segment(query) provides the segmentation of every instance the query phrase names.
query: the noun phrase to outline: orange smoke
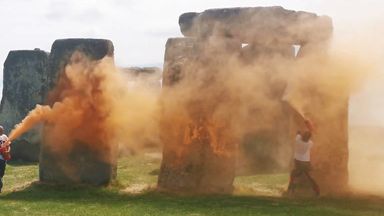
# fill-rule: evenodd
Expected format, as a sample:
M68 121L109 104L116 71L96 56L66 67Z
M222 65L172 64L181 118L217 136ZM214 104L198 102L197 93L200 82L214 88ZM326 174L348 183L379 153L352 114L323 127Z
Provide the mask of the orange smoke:
M17 138L39 123L44 122L44 142L49 145L53 145L57 148L64 148L71 147L72 144L80 142L86 144L100 144L108 144L109 131L105 130L109 111L111 109L106 102L107 100L103 94L102 86L106 73L112 73L113 70L104 71L105 67L101 66L101 61L91 61L80 53L75 53L71 58L69 63L66 67L64 73L61 74L57 85L54 90L50 93L50 99L56 101L52 107L39 105L26 116L23 121L19 124L11 131L10 136L11 141ZM113 65L109 59L103 61L109 61L106 65Z
M34 126L39 123L45 120L49 114L51 110L50 106L46 106L36 105L36 108L33 110L23 119L21 123L16 125L14 129L10 132L9 136L9 140L12 141L16 139L29 130Z
M16 139L37 124L44 123L43 136L43 142L53 150L68 152L75 145L79 143L90 146L94 149L107 152L116 145L138 148L145 142L149 140L155 142L157 138L157 129L154 114L156 110L156 98L154 93L141 87L129 88L127 79L114 65L113 58L107 57L97 61L92 61L80 52L75 52L70 59L69 63L61 74L55 87L49 94L48 99L52 106L43 106L39 105L26 116L24 120L13 129L10 134L10 140ZM104 154L106 160L110 160L112 155ZM134 137L137 133L142 135Z

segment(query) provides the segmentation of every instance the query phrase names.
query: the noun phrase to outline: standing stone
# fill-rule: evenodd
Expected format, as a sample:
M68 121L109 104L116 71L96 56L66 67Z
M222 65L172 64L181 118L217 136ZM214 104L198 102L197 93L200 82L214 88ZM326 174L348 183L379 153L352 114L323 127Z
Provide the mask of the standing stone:
M163 79L162 83L164 87L171 86L175 84L183 78L186 68L193 66L193 63L197 57L197 55L199 48L198 43L195 39L191 38L169 38L166 44L166 48L164 60Z
M235 149L235 141L230 135L229 127L224 127L219 123L214 121L211 115L214 111L211 106L215 106L222 103L219 97L206 97L207 89L209 92L209 85L203 85L199 88L192 90L191 95L185 95L181 104L175 103L173 94L178 92L178 84L186 80L194 80L196 73L201 73L206 74L205 78L214 82L215 67L212 67L206 71L204 65L215 65L206 54L207 45L203 41L199 41L189 38L174 38L167 41L164 66L163 79L161 131L161 138L164 145L163 154L163 158L157 187L161 190L186 193L230 193L233 189L233 183L235 172L235 156L233 153ZM225 118L223 121L225 126ZM197 76L198 79L202 78Z
M76 50L86 55L89 59L94 60L99 60L106 56L113 56L114 52L114 48L112 42L108 40L98 39L59 39L53 43L49 57L48 72L50 78L49 81L50 81L49 86L51 90L60 83L58 83L59 76L62 74L72 55ZM55 91L51 91L47 98L47 102L50 106L57 100L59 92Z
M3 93L0 108L0 124L5 127L5 133L8 134L13 128L19 122L38 104L42 104L43 103L48 92L49 87L48 85L49 79L47 71L48 59L48 53L38 49L33 50L28 50L10 51L4 64L3 81ZM12 155L13 159L20 159L28 161L38 161L40 144L40 132L38 129L34 129L25 134L13 142L12 147Z
M348 97L331 98L324 96L320 100L313 103L311 105L317 107L312 113L313 119L316 124L316 130L312 137L315 144L312 151L312 155L313 174L317 181L323 194L344 192L348 187L348 160L349 156L348 151ZM325 111L322 113L318 113L319 108Z
M55 139L49 131L53 129L47 123L44 127L43 134L44 139L42 145L40 157L39 171L40 180L44 182L65 183L82 183L98 185L103 185L107 184L116 177L116 158L113 158L115 147L106 141L100 140L95 143L76 142L71 144L72 148L66 151L60 151L62 143L60 139ZM51 105L66 98L61 93L70 84L68 78L64 72L66 64L67 66L73 53L78 52L82 53L91 60L99 60L106 56L113 57L113 45L111 41L98 39L65 39L63 40L56 40L52 46L51 53L49 60L49 74L54 78L50 84L53 88L48 97L48 104ZM91 128L78 128L78 130L88 130ZM100 132L95 129L94 134ZM97 115L92 118L98 118Z

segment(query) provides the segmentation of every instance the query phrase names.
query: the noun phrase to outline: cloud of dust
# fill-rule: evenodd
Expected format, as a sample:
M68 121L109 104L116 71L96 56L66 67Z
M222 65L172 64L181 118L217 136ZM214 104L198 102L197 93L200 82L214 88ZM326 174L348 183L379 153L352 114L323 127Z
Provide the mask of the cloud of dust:
M159 133L164 144L172 146L180 157L187 155L186 146L192 147L194 139L203 139L208 138L213 152L219 155L231 155L236 153L238 145L248 133L280 129L278 131L290 129L289 123L286 119L287 111L282 104L287 102L301 115L314 120L314 124L326 127L327 122L320 123L323 117L337 116L340 108L346 105L345 99L360 89L363 84L377 69L377 59L374 52L367 55L358 48L370 46L371 40L363 44L353 40L344 41L339 38L331 43L322 43L319 47L301 46L298 57L293 54L293 45L267 44L257 44L234 48L229 47L230 41L213 36L201 47L199 55L188 63L183 65L181 80L174 85L163 88L161 95L140 86L131 87L127 86L127 79L115 67L112 59L107 58L94 62L78 53L74 54L65 71L68 85L59 85L62 99L51 107L38 105L10 134L10 140L15 139L39 122L43 122L49 129L46 142L56 144L56 148L72 148L74 143L79 141L97 146L113 143L139 149L139 145L149 141L158 142ZM286 144L275 148L273 158L280 163L285 163L292 157L289 144L293 138L290 134L284 136L279 133L271 136L284 138ZM350 167L352 181L354 173L363 174ZM161 111L157 102L160 96ZM265 50L256 50L261 47L270 48ZM368 164L361 169L369 170ZM327 131L332 134L339 131ZM364 184L369 184L368 177Z
M278 140L282 145L273 143L269 154L279 165L288 164L292 157L292 143L297 127L292 125L288 115L293 109L301 116L312 120L320 137L315 142L319 149L314 157L318 161L333 161L337 163L338 157L326 158L333 147L338 152L338 142L346 144L347 140L340 140L348 134L340 126L338 120L344 117L347 118L348 97L360 90L369 78L374 77L377 70L377 58L356 51L366 46L354 40L344 41L340 39L302 44L296 58L293 52L293 44L281 44L267 40L265 44L247 44L240 47L236 38L224 38L220 32L222 27L219 23L215 34L195 44L202 44L196 56L189 57L186 64L183 58L175 57L181 66L181 71L177 65L172 70L181 72L175 75L180 81L163 88L162 98L163 110L162 138L164 144L170 146L181 159L187 156L198 137L202 140L208 139L212 151L219 155L233 155L248 133L263 133L272 132L269 138ZM300 32L304 27L287 26L290 32ZM267 160L259 166L267 166L273 160ZM312 36L323 32L307 32ZM262 20L267 27L268 20ZM253 30L244 29L244 32ZM329 177L335 173L329 173Z
M384 17L382 16L371 19L362 27L360 31L355 33L354 37L355 43L351 43L351 50L370 59L372 65L374 65L376 73L366 82L363 89L351 98L351 102L350 119L351 123L349 129L349 179L351 187L358 191L371 193L375 194L384 195L384 186L382 183L384 180L384 154L382 146L384 120L383 103L382 97L384 90L382 83L384 83L384 65L382 60L384 59L384 41L382 37L384 31L376 26L383 25Z
M9 138L14 140L37 124L44 123L43 137L45 145L50 145L51 149L64 152L68 152L78 143L86 144L95 149L110 149L113 145L128 146L132 149L139 149L145 141L156 141L158 134L155 114L157 105L156 93L152 90L138 85L134 87L127 85L129 78L116 68L112 58L108 57L98 61L92 61L80 52L75 52L72 56L69 63L65 68L65 72L59 79L58 83L52 93L58 95L58 102L54 103L52 107L39 105L26 116L24 120L11 131ZM107 161L111 160L111 155L104 155L103 160Z
M319 94L334 98L333 102L338 104L338 98L344 98L359 87L363 79L371 70L362 60L351 57L340 56L332 51L329 55L323 55L315 52L299 58L287 58L278 52L272 53L262 53L254 58L254 62L250 64L244 63L240 53L225 53L220 50L214 53L210 48L205 47L206 51L201 54L202 63L196 63L183 71L183 79L176 85L164 90L163 99L170 108L168 118L176 114L180 118L185 117L187 122L197 118L205 119L209 125L216 125L226 131L223 140L231 140L235 138L239 142L247 133L266 130L272 130L279 125L286 114L282 109L282 101L288 101L301 115L305 116L312 102L312 95ZM224 152L225 145L212 142L213 148ZM331 106L329 110L318 110L321 114L332 113L339 106ZM285 157L292 157L288 153ZM345 105L340 101L340 106Z

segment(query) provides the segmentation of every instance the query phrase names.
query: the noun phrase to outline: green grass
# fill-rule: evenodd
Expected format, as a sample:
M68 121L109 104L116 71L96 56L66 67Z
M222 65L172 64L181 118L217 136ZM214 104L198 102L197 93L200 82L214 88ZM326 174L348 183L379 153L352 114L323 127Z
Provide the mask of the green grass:
M0 196L0 215L105 215L109 216L118 215L188 215L192 216L203 215L384 215L384 198L367 196L359 197L355 196L332 198L303 198L299 199L283 198L278 195L285 188L288 178L287 174L256 175L252 176L237 177L235 181L236 189L234 195L198 196L179 196L159 193L154 190L156 183L160 160L156 155L138 155L136 156L123 158L119 161L118 172L118 184L103 188L80 186L47 185L31 182L36 182L38 178L38 168L36 164L13 163L8 165L5 180L5 191Z

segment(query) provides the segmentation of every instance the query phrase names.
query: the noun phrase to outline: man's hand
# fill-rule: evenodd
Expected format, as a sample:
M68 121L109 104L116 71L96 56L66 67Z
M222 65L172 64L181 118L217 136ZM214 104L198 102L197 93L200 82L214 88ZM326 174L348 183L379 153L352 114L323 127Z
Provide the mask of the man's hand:
M8 141L7 139L3 145L8 147L9 146L11 145L11 140L8 139Z
M304 122L307 128L310 132L313 132L314 130L314 126L312 122L308 119L305 119Z

